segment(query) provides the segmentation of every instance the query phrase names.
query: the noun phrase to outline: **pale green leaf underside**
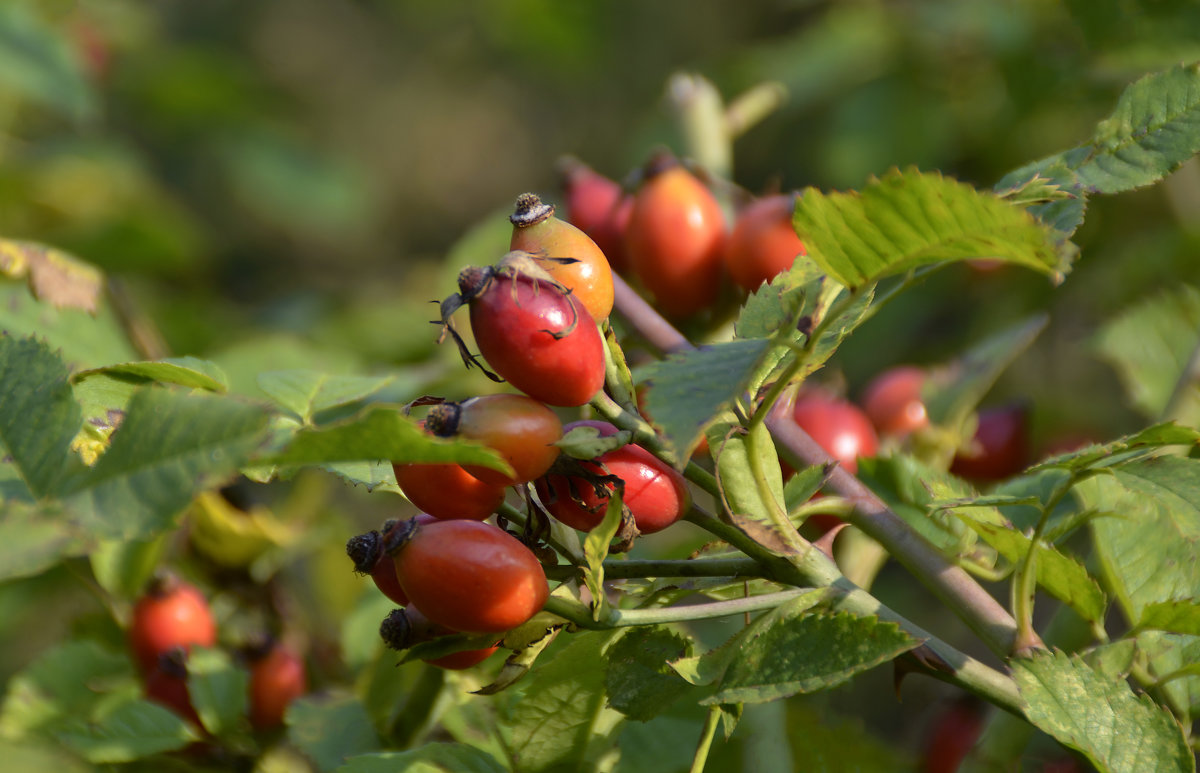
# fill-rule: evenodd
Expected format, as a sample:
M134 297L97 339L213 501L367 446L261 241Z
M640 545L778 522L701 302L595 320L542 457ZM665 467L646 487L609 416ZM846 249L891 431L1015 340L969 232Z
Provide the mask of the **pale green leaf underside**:
M912 169L902 172L895 170L869 182L860 192L824 194L810 187L799 198L793 221L814 262L839 283L853 288L927 264L978 258L994 258L1021 264L1056 276L1065 270L1049 230L1022 208L993 195L934 173L925 174Z
M1100 771L1146 772L1195 771L1194 759L1178 724L1166 710L1158 706L1146 695L1135 695L1125 681L1113 679L1091 668L1078 657L1056 652L1013 661L1014 676L1026 706L1026 717L1036 726L1062 743L1083 753Z
M1085 505L1110 512L1091 521L1097 554L1104 572L1130 620L1139 621L1146 606L1155 603L1200 597L1200 566L1195 559L1200 533L1200 461L1176 457L1163 457L1132 462L1115 468L1112 475L1085 481L1075 488Z
M1185 392L1176 397L1176 386L1189 366L1192 351L1196 346L1200 329L1200 291L1188 286L1180 286L1157 294L1123 311L1101 328L1095 339L1095 345L1101 357L1114 368L1133 407L1149 418L1161 417L1172 399L1176 400L1172 416L1190 425L1200 419L1200 392L1193 381L1184 386Z

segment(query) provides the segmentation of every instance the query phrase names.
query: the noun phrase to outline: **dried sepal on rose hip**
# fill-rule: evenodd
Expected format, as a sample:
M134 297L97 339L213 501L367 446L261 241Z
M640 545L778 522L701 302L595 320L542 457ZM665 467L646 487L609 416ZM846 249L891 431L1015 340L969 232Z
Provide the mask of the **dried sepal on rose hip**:
M496 374L483 370L495 380L505 380L521 392L550 405L572 407L586 404L603 386L605 374L604 343L594 320L569 291L541 268L530 254L513 250L495 266L465 268L459 275L459 292L446 298L441 305L442 332L453 336L468 367L482 367L450 322L453 314L463 305L468 306L471 329L481 354Z
M396 545L407 531L406 521L391 519L384 523L380 530L373 530L350 538L347 542L346 551L357 573L371 576L378 590L395 603L402 606L409 603L396 575L395 565L388 554ZM411 519L422 524L438 520L422 512Z
M489 485L508 486L529 482L543 475L559 455L559 448L555 444L562 436L562 423L556 414L544 404L525 395L513 394L495 394L476 397L459 403L447 402L430 409L425 421L427 429L435 436L447 438L457 437L475 441L496 451L513 469L512 475L476 465L465 465L464 470Z
M610 315L614 299L612 272L605 254L593 239L579 228L555 216L555 206L544 202L534 193L524 193L517 198L514 210L509 219L513 226L510 242L510 250L527 252L538 266L569 291L576 300L581 303L595 321L602 322Z
M394 610L381 622L380 635L387 647L394 650L405 650L417 644L456 633L445 627L431 622L415 605L411 604L404 608ZM437 658L425 659L425 663L449 670L460 670L472 667L489 657L498 650L498 646L463 650Z
M589 531L597 526L604 518L611 493L617 488L621 490L623 507L628 511L639 534L648 534L663 530L683 517L690 506L690 495L683 476L642 447L635 444L626 444L600 454L590 462L581 462L582 475L549 475L537 481L535 488L539 499L548 512L558 520L578 530ZM596 427L602 437L615 436L618 428L605 422L585 421L567 425L567 431L580 426Z

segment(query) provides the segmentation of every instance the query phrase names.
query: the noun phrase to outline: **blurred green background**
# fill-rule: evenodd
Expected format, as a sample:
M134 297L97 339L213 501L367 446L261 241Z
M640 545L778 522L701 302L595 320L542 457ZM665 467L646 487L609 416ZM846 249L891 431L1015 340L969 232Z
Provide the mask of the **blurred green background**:
M51 243L105 269L172 354L219 358L235 384L273 366L360 372L405 367L414 375L394 389L401 400L434 382L449 391L471 389L450 347L434 349L433 301L453 291L453 245L528 189L559 201L555 161L569 152L617 180L634 170L657 144L685 151L663 96L667 79L679 70L705 75L729 99L766 80L784 85L788 100L735 143L734 182L748 189L853 188L894 166L938 170L986 189L1016 166L1084 142L1127 84L1148 72L1200 58L1200 5L1183 0L844 0L605 2L598 0L434 3L396 0L259 2L160 0L5 0L0 6L0 236ZM1039 444L1073 432L1104 440L1145 425L1123 398L1115 371L1095 354L1093 333L1120 310L1165 289L1200 281L1200 166L1192 161L1161 186L1090 202L1075 269L1060 288L1019 269L948 268L893 303L849 341L827 371L853 394L876 372L898 362L934 363L1040 309L1051 313L1050 327L998 385L990 400L1030 399ZM879 673L832 697L888 726L896 707L864 696L889 689ZM27 643L0 657L0 677L32 655ZM13 593L0 600L14 620L33 613ZM352 518L367 529L378 522L376 512Z
M558 199L555 160L569 152L616 179L624 178L659 143L684 151L663 98L667 77L681 69L709 77L728 99L765 80L786 86L787 103L735 143L734 181L747 188L852 188L893 166L940 170L985 188L1022 163L1083 142L1129 82L1146 72L1200 57L1200 9L1188 1L1004 2L993 0L690 2L459 3L298 1L285 3L10 0L0 8L0 235L41 240L80 255L127 282L137 303L161 330L171 353L205 356L261 329L317 337L359 364L414 361L431 355L425 303L450 291L445 254L468 229L527 189ZM1072 355L1107 314L1173 280L1193 280L1200 171L1191 164L1164 186L1091 204L1076 271L1060 290L1017 272L947 271L899 302L859 336L838 361L852 389L890 361L934 361L1031 309L1050 307L1056 323L1001 391L1024 391L1076 429L1112 435L1131 417L1064 396L1080 389L1117 402L1112 376L1093 358Z

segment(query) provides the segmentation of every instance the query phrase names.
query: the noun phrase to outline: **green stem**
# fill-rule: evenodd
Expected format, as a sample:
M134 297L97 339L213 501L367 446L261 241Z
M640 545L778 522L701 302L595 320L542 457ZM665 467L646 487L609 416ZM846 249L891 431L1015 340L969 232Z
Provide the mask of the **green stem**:
M689 773L702 773L706 764L708 754L718 726L720 722L721 710L719 706L714 705L709 709L697 747Z
M445 673L443 669L432 667L425 667L422 671L416 683L408 693L403 707L392 720L389 730L389 734L396 748L405 748L415 739L429 721L445 682Z
M1072 475L1063 480L1047 499L1045 503L1039 504L1040 511L1038 521L1031 536L1029 549L1015 569L1012 582L1013 592L1013 612L1018 626L1016 639L1014 643L1014 654L1022 654L1033 648L1044 647L1033 626L1034 601L1037 582L1037 549L1045 531L1050 515L1075 483L1075 477Z
M612 609L602 621L593 620L591 610L586 606L573 600L552 596L546 602L543 610L564 618L581 628L600 630L645 625L652 625L710 619L772 609L789 600L811 592L813 588L802 588L729 600L690 605L643 609Z
M754 559L743 557L722 557L714 558L681 560L629 559L604 562L604 575L606 580L666 577L727 577L731 579L763 577L764 573L762 566ZM552 579L565 580L578 577L579 568L567 565L546 568L546 575Z

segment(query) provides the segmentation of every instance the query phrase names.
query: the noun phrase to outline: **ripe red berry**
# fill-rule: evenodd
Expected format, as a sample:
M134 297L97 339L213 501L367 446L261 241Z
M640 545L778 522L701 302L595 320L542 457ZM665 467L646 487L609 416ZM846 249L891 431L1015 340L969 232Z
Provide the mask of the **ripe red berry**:
M796 397L793 413L794 421L810 435L815 442L852 474L857 472L857 458L874 456L878 449L878 439L870 421L862 411L850 402L830 395L820 390L806 390Z
M560 165L567 220L591 237L606 257L613 271L624 271L628 264L624 241L626 228L632 208L633 197L625 193L620 184L598 173L576 159L566 158Z
M543 568L532 552L514 537L493 525L483 522L456 520L419 525L408 539L393 554L400 583L408 597L432 621L455 631L475 633L504 632L523 624L541 609L550 593Z
M739 211L724 252L725 267L735 282L748 291L754 291L764 282L768 282L780 273L791 268L797 256L807 253L791 222L796 198L794 194L778 194L756 200Z
M864 389L861 400L863 409L881 435L901 437L928 426L929 421L922 395L922 390L926 381L926 375L923 369L913 366L899 366L887 370L875 377Z
M1029 463L1028 408L1024 403L1012 403L1004 406L980 410L978 414L978 425L969 448L956 455L951 466L951 472L962 477L982 481L1002 480L1020 472Z
M128 636L135 660L145 674L157 668L160 656L176 647L187 650L194 646L212 647L216 642L216 625L207 601L197 588L170 575L152 582L146 592L135 604Z
M471 328L480 351L490 366L516 389L549 405L569 407L585 404L601 389L605 378L604 343L593 319L581 305L554 283L513 270L471 267L460 273L458 300L443 305L445 318L457 303L468 302Z
M426 425L433 434L442 437L460 437L476 441L496 451L512 466L514 473L511 477L497 471L478 466L465 466L466 471L488 484L506 486L529 482L543 475L558 456L559 449L555 444L562 436L562 423L554 412L541 403L524 395L510 394L477 396L461 403L446 403L432 407L426 419Z
M612 273L608 260L594 240L583 231L570 223L555 217L555 207L544 203L535 194L527 193L518 197L514 213L510 217L513 227L509 249L529 253L538 267L571 292L573 298L583 306L595 321L601 322L609 316L613 305L614 295Z
M290 703L307 692L308 686L304 663L298 654L285 645L276 643L267 653L251 662L249 685L249 714L252 725L259 730L271 729L280 726Z
M505 499L506 486L486 483L469 473L460 465L451 463L439 464L392 464L398 486L407 498L419 509L437 518L450 520L455 519L484 520L496 511Z
M626 232L626 247L633 272L654 298L656 305L669 316L682 317L694 314L712 305L717 299L720 286L726 229L724 215L716 199L704 184L670 156L661 156L652 160L646 169L647 178L636 192Z
M153 666L145 673L144 692L147 698L167 708L201 728L202 723L191 701L187 682L186 651L177 647L162 653Z
M615 476L623 482L623 505L628 508L640 533L648 534L663 530L683 517L690 505L690 496L684 478L674 469L640 446L629 444L602 454L592 463L583 463L588 469L598 475L606 474ZM609 497L608 493L598 494L594 485L583 478L553 475L538 481L536 487L539 499L556 519L576 529L589 531L597 526L604 517ZM577 426L596 426L604 437L615 434L617 428L605 422L584 421L574 423L564 428L566 432ZM614 488L614 484L608 483L602 486L610 493Z
M922 765L923 773L954 773L975 744L983 730L983 715L977 703L970 698L955 702L935 718L928 735Z

